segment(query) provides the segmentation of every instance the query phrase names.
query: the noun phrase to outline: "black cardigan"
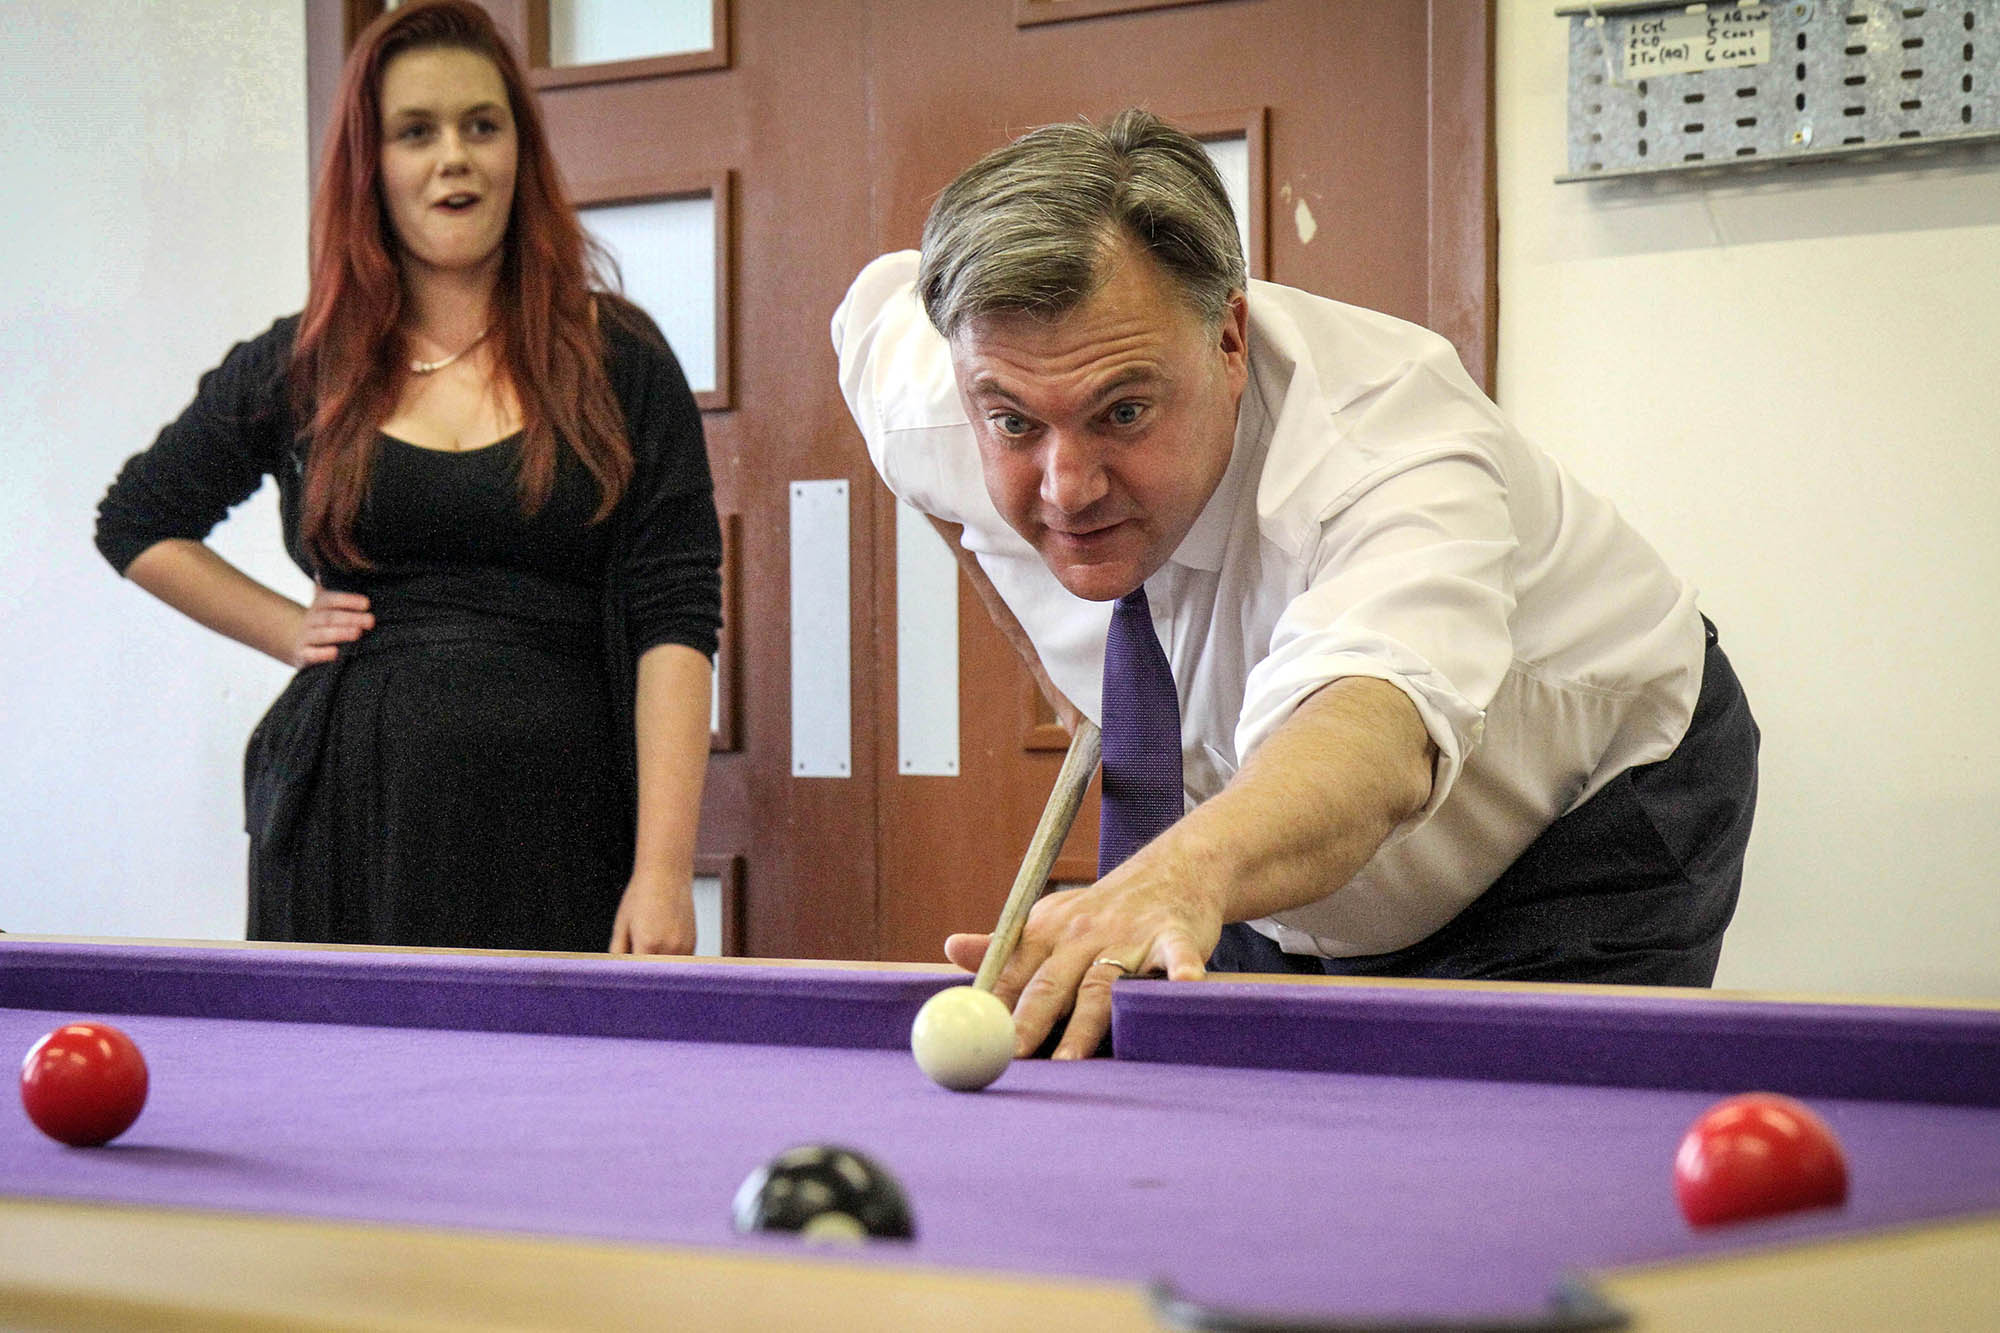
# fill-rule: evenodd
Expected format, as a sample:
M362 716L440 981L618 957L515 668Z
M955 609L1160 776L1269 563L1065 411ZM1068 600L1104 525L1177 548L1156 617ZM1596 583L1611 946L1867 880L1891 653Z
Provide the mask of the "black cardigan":
M637 658L658 643L680 643L712 657L720 624L720 537L700 414L666 340L641 310L617 298L600 297L608 374L626 423L635 463L632 480L611 518L612 540L603 592L604 661L625 747L628 779L633 773L633 716ZM193 403L147 449L128 460L98 506L97 547L121 575L144 550L165 539L203 540L220 520L271 477L277 481L286 548L302 571L335 587L348 581L339 570L322 571L300 541L306 449L291 408L288 372L299 316L278 319L265 333L232 349L222 364L202 377Z

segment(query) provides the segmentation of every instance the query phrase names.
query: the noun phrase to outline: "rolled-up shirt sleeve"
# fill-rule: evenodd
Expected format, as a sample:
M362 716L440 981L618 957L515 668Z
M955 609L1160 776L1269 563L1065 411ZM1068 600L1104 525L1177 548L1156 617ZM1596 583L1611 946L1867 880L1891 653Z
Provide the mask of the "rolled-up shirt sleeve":
M1508 572L1516 545L1504 484L1493 464L1475 451L1440 450L1364 479L1328 506L1307 563L1308 586L1288 604L1273 631L1270 654L1250 671L1236 741L1238 754L1247 755L1281 725L1308 695L1342 676L1378 678L1400 689L1413 703L1437 751L1430 800L1391 837L1396 840L1415 830L1445 801L1482 733L1485 713L1514 657L1509 622L1515 600Z
M259 338L236 345L220 365L201 377L193 402L157 436L152 446L128 459L98 506L95 539L98 549L122 576L139 555L163 539L204 540L232 508L252 495L282 458L291 428L287 399L287 371L296 317L281 320Z

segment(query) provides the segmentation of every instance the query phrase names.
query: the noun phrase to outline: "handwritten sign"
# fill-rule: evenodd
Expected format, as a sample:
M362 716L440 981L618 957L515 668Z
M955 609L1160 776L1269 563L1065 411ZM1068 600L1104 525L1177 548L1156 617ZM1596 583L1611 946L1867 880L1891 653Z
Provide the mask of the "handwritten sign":
M1714 69L1760 65L1768 62L1771 54L1771 9L1770 5L1720 7L1707 11L1633 18L1625 25L1623 75L1629 79L1665 76Z

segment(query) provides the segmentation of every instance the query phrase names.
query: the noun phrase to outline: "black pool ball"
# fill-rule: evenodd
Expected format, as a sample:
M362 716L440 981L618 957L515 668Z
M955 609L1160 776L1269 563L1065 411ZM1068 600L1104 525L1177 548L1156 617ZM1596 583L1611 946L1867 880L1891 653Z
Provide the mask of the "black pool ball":
M915 1235L911 1215L902 1187L886 1169L862 1153L834 1145L807 1145L790 1148L750 1174L737 1192L733 1207L735 1227L742 1232L793 1232L815 1241L858 1241L869 1238L908 1239Z

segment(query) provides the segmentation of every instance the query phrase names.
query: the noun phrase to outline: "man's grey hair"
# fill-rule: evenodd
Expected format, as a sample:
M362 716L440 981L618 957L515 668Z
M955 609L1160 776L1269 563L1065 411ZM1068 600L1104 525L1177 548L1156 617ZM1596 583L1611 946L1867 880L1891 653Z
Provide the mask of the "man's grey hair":
M1041 127L978 160L937 198L924 228L917 289L932 324L948 339L969 319L1006 312L1058 318L1089 299L1108 275L1106 262L1122 237L1137 241L1170 276L1193 312L1212 326L1245 284L1245 266L1235 218L1220 176L1199 141L1146 111L1128 108L1101 127L1083 120Z

